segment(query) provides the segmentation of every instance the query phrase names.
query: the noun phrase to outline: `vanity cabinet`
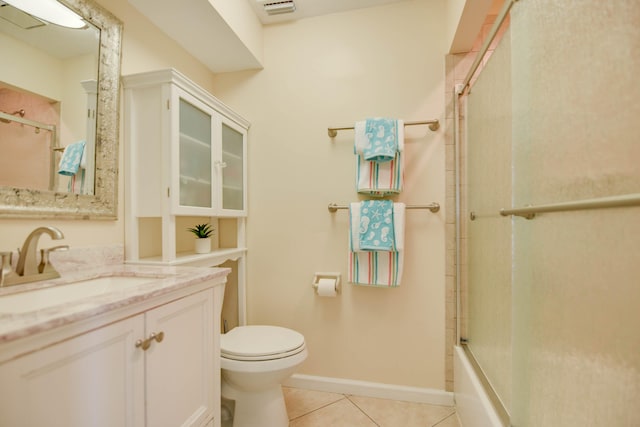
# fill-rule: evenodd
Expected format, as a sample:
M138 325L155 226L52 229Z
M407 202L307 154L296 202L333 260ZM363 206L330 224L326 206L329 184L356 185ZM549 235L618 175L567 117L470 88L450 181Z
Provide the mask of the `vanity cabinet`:
M219 426L219 359L218 355L219 317L213 313L220 308L224 285L208 288L158 305L154 304L142 312L121 312L118 319L111 317L101 319L98 326L93 322L80 328L73 325L55 333L50 342L40 339L33 343L33 350L0 364L0 382L6 391L0 400L0 426L131 427Z

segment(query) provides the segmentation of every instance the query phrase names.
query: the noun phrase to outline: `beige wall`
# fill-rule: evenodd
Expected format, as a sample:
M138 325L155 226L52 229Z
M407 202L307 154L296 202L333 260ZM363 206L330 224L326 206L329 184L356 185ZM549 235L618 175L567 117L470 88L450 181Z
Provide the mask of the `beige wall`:
M357 120L372 116L388 116L414 120L444 117L444 55L446 51L444 32L445 1L418 0L265 27L264 71L216 75L214 93L252 122L249 145L248 314L250 324L263 323L293 327L304 334L311 352L300 373L440 389L444 388L444 212L409 211L407 215L407 243L404 280L398 289L375 289L344 284L338 298L319 298L310 286L314 271L337 271L346 274L348 216L345 210L330 214L326 207L329 202L345 203L358 200L354 185L353 131L341 131L333 141L327 135L327 126L350 126ZM407 128L406 190L398 200L413 204L444 201L444 130L433 133L425 127Z
M482 26L486 15L490 13L496 13L491 11L501 5L503 0L450 0L446 2L446 28L447 46L449 53L455 54L467 52L471 50L478 33Z
M263 57L263 26L248 1L227 0L208 0L241 41L256 59L258 63L262 63Z
M187 74L201 86L211 90L211 72L155 27L125 0L99 0L98 2L124 22L122 65L122 74L126 74L170 67L174 67ZM0 219L0 250L10 250L20 246L26 236L33 228L44 224L58 226L65 233L65 242L73 247L119 244L124 243L124 226L123 177L120 173L119 182L118 221L34 220ZM120 171L122 170L122 136L120 136ZM122 135L122 125L119 133Z

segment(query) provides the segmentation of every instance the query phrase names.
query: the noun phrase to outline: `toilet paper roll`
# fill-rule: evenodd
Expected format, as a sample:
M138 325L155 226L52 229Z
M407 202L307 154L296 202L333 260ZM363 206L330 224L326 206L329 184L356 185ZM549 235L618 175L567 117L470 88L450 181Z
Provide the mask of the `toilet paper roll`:
M337 295L336 288L336 280L328 278L320 278L317 284L317 295L325 297L334 297Z

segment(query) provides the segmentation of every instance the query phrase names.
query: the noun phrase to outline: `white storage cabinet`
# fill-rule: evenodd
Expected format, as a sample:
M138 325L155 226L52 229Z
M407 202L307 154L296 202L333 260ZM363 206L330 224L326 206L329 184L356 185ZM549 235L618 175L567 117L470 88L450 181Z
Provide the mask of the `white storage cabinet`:
M202 266L217 265L229 259L238 260L244 265L245 245L245 218L247 214L247 142L248 122L206 91L175 70L171 69L125 76L123 80L125 101L124 105L126 201L126 256L128 262L194 265ZM235 247L216 250L204 255L176 250L176 231L176 219L181 216L208 217L214 222L216 218L237 218ZM162 225L162 252L160 256L146 257L140 250L142 240L157 238L143 234L140 220L159 217Z

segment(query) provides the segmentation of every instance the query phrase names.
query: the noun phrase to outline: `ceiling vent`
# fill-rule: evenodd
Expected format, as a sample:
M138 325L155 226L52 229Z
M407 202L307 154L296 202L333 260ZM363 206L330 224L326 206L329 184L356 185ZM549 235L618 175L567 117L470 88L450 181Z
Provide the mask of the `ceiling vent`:
M280 1L264 3L263 5L265 12L269 15L276 15L290 13L295 12L296 8L294 1L290 0L288 1Z

